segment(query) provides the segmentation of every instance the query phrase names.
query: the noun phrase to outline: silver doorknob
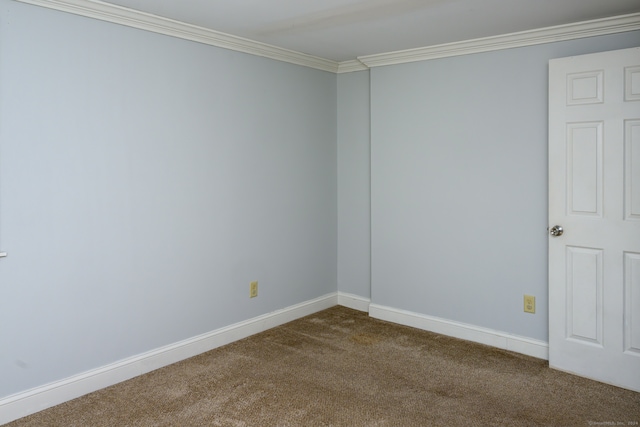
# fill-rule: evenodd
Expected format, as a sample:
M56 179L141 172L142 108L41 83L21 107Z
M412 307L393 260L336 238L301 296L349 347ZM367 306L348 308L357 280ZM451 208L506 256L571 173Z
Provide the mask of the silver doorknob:
M563 227L559 225L555 225L549 229L549 232L551 236L557 237L562 235L564 230L563 231Z

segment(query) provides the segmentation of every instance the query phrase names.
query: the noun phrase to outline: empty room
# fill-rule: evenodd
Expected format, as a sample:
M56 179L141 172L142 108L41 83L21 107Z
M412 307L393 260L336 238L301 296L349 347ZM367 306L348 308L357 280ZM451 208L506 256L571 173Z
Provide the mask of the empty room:
M16 425L640 425L640 4L635 0L386 0L284 1L0 0L0 424Z

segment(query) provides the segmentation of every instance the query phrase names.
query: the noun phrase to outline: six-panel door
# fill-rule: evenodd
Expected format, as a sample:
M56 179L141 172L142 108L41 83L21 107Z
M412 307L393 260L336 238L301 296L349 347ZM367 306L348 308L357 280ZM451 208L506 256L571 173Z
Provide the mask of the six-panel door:
M565 232L559 237L549 236L549 324L550 366L623 387L640 391L640 48L558 59L550 61L549 104L549 225L561 225Z

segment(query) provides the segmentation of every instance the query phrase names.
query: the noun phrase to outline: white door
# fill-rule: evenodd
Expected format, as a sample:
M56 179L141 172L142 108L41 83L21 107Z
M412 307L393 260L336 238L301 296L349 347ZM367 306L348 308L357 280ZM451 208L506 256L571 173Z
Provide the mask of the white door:
M562 235L551 227L549 239L549 361L551 367L640 392L640 48L623 50L551 60L549 71L549 225L563 227Z

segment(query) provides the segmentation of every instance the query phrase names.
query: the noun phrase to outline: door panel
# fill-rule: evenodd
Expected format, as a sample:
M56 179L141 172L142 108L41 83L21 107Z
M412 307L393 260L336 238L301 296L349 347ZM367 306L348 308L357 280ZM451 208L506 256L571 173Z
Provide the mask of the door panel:
M602 296L603 288L602 265L603 251L599 249L571 247L567 247L567 321L567 337L576 340L587 342L601 346L602 342Z
M640 391L640 48L558 59L550 61L549 104L549 226L561 225L565 231L561 236L549 237L549 324L550 366L555 368L634 390Z
M625 157L626 161L625 168L625 220L640 220L640 192L632 190L640 188L640 120L627 120L625 126Z
M626 252L624 261L625 269L625 279L624 283L625 293L625 312L624 317L625 339L625 352L633 353L635 355L640 355L640 253L630 253Z
M602 122L593 122L591 123L573 123L567 125L568 139L567 171L568 177L567 196L569 212L574 215L587 215L602 216L602 193L603 189L602 182Z
M576 105L602 103L603 101L603 70L593 71L583 73L567 74L567 83L568 87L567 94L567 105Z
M636 101L640 100L640 66L633 66L631 67L625 67L625 101Z

